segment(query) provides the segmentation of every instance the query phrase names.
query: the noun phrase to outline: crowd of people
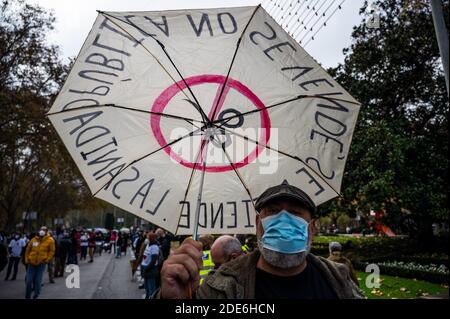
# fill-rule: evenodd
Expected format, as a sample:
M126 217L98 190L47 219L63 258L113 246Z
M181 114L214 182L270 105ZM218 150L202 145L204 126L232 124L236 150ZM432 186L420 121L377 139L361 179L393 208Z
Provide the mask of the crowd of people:
M130 234L116 230L110 231L104 231L88 229L65 229L57 226L54 232L43 225L36 233L23 234L19 232L8 234L4 233L0 234L0 273L4 270L6 274L4 280L16 280L21 262L25 268L26 298L38 298L40 294L45 271L47 271L50 284L55 283L55 278L64 277L65 265L76 264L85 260L89 263L94 262L95 255L101 256L102 253L112 253L118 258L125 255L132 239Z
M310 253L312 241L317 229L316 222L316 207L308 195L296 187L286 184L282 184L266 190L256 201L256 235L224 235L217 237L210 235L203 235L196 241L191 238L178 238L179 245L172 245L173 236L162 229L148 231L136 229L131 232L85 230L65 230L58 228L54 232L43 226L37 233L27 236L16 233L11 236L1 236L0 243L4 243L0 258L0 272L7 266L5 280L15 280L20 260L26 266L26 298L39 297L44 272L47 268L50 283L54 283L54 278L64 276L65 264L76 264L89 258L87 262L93 263L95 254L109 253L120 259L130 248L131 279L141 282L140 288L145 289L145 298L230 298L265 299L269 298L312 299L363 298L362 292L350 261L341 254L342 247L337 241L330 244L330 257L324 258Z

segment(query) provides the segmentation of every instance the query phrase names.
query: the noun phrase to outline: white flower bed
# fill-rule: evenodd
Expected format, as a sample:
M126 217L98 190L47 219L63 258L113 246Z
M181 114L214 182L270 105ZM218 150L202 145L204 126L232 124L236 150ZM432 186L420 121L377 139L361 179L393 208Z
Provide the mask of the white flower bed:
M378 264L379 266L396 267L408 269L413 270L425 271L429 272L433 272L445 274L449 275L449 270L445 265L441 264L442 265L431 264L427 265L423 265L413 262L392 261L388 261L386 262L379 262Z

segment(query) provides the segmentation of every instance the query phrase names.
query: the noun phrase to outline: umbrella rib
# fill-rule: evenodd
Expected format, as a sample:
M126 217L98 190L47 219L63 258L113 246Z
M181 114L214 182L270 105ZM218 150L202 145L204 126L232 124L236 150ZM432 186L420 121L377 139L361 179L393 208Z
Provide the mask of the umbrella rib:
M249 25L253 19L257 11L261 6L261 4L258 4L258 5L253 12L249 20L243 30L236 44L236 48L233 55L230 65L228 69L226 77L221 89L221 91L218 98L212 114L211 121L213 121L215 117L216 111L223 94L229 78L230 73L240 46L241 41Z
M95 192L94 192L92 196L95 197L100 191L106 187L109 187L113 180L129 167L134 164L168 147L186 138L190 137L194 135L202 129L200 128L190 132L190 133L178 138L163 146L149 153L144 155L139 158L134 160L128 164L122 169L117 172L112 178Z
M225 147L224 143L222 143L221 147L231 165L233 169L240 181L247 193L254 207L254 205L253 198L249 189L249 188L236 168L229 155L225 148Z
M134 108L113 104L96 104L92 105L89 105L78 107L68 109L49 113L46 114L46 116L50 116L68 112L92 108L98 108L109 107L128 110L143 113L162 116L164 117L182 120L186 121L191 124L193 124L193 122L204 123L201 121L176 115L166 113L149 111Z
M332 102L337 101L344 102L356 105L360 105L360 103L357 103L350 101L342 99L335 98L331 98L326 96L320 95L299 95L299 96L280 102L271 105L260 109L256 109L246 112L235 115L218 120L214 120L212 123L214 126L218 123L220 123L219 128L221 128L227 123L231 120L235 118L252 114L256 113L289 103L298 100L306 98L321 98Z
M133 27L142 33L150 37L157 42L172 65L182 80L188 90L191 94L194 99L195 103L198 105L198 109L196 108L200 113L205 124L210 122L206 114L201 107L196 97L190 87L181 73L166 50L164 44L155 37L154 35L150 34L136 25L124 20L102 11L97 11L101 14L115 25L125 32L132 38L150 54L158 63L183 93L186 97L190 100L186 93L185 94L183 90L169 72L155 56L151 52L145 45L134 36L121 26L109 18L112 18L118 20Z
M270 150L274 151L288 157L296 160L300 162L311 170L324 182L340 197L342 197L342 195L337 191L319 174L309 165L307 163L297 156L292 155L280 150L276 149L252 139L247 136L245 136L231 130L213 124L216 128L220 128L229 133L237 136L245 140L251 141L257 145L261 145L269 149Z
M202 153L204 146L204 142L203 140L200 148L197 154L196 159L194 163L194 165L191 171L191 172L187 187L184 195L183 202L185 202L189 192L191 185L192 180L196 169L199 158ZM183 209L183 205L180 209L179 217L175 234L178 232L179 225L181 218L181 214ZM209 141L206 142L209 143Z

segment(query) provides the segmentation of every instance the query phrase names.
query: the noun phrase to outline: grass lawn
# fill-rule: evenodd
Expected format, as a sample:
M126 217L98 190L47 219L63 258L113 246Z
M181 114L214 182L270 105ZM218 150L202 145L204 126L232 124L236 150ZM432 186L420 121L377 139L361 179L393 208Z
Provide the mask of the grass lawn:
M366 278L369 274L362 272L357 272L357 276L361 287L365 294L370 299L386 299L397 298L401 299L416 298L422 296L438 294L444 293L448 293L448 286L431 283L419 280L396 277L385 275L380 275L380 288L367 288L365 284Z

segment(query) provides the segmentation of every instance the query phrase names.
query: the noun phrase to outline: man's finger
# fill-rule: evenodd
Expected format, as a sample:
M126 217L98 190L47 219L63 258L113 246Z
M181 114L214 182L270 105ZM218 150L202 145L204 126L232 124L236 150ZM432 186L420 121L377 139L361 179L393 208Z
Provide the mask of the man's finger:
M199 279L199 272L200 268L198 267L196 262L187 254L179 254L171 256L171 258L166 261L170 264L182 264L186 269L189 273L190 277L195 281Z
M203 249L203 244L199 241L195 241L191 238L186 238L183 242L181 246L187 244L194 246L197 250L202 251Z
M182 283L187 284L190 280L191 279L188 271L182 264L167 264L163 269L162 274L161 274L163 278L169 278L167 279L174 278L179 278Z
M189 244L185 244L187 245L183 245L172 255L184 254L188 254L197 264L198 268L202 268L203 267L203 263L202 259L203 253L195 248Z

